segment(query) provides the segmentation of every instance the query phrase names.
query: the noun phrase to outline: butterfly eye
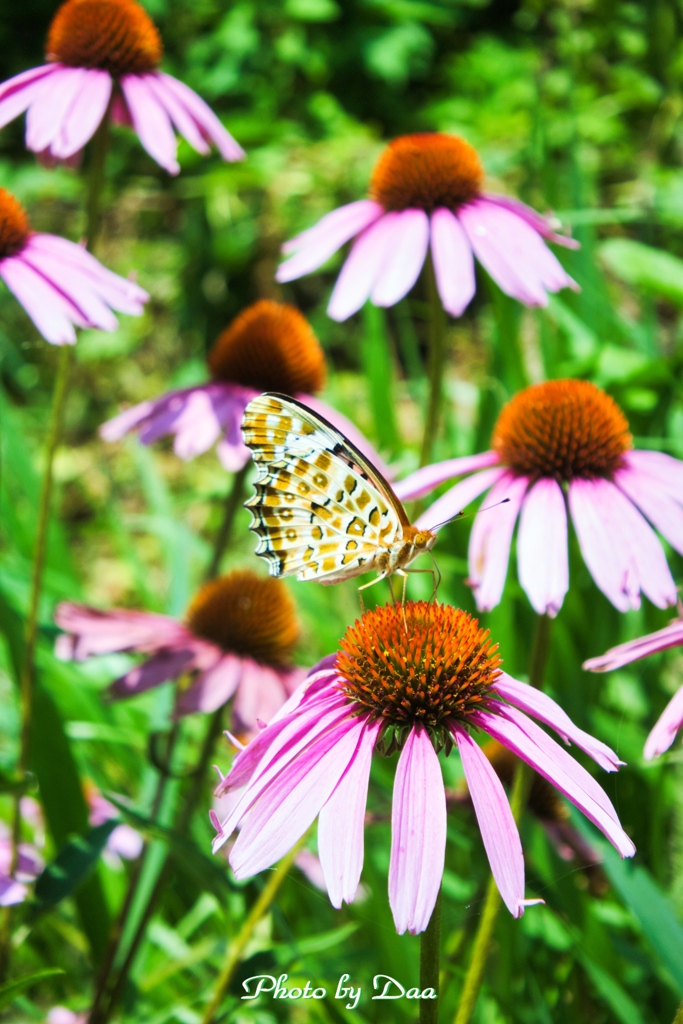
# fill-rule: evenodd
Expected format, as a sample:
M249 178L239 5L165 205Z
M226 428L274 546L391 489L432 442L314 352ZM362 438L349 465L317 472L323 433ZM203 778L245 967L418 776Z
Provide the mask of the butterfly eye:
M428 539L428 535L425 533L417 533L414 539L414 543L416 547L424 547L427 543Z

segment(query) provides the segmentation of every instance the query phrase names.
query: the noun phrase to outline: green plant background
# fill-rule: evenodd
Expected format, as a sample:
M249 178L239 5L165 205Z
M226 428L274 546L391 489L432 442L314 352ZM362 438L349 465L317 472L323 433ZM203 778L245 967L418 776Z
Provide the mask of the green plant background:
M434 457L450 457L486 449L496 414L516 389L544 378L579 375L612 393L629 418L636 445L683 457L683 407L680 382L683 258L683 6L670 0L645 3L379 0L246 0L229 5L205 0L148 0L165 42L165 67L208 99L249 154L244 164L228 165L180 146L181 175L172 180L151 161L130 132L116 130L108 162L108 192L100 259L122 274L133 268L152 298L142 319L124 318L115 334L81 333L70 392L41 614L35 768L46 804L49 856L87 828L83 780L124 796L155 848L145 883L151 889L168 843L176 867L135 964L120 1016L127 1021L198 1023L229 943L265 880L236 884L222 860L210 858L209 789L192 822L191 845L147 820L156 774L147 757L148 736L169 726L170 686L118 706L104 704L101 691L131 660L117 655L74 666L54 660L52 610L60 598L182 614L208 560L229 480L213 452L183 464L164 442L146 450L134 439L107 446L96 430L123 406L205 378L205 351L233 315L258 296L292 300L310 317L330 362L325 399L355 420L401 475L417 466L424 404L425 308L421 286L388 312L369 307L343 325L328 320L324 309L341 261L281 289L273 282L281 242L341 203L361 198L382 143L396 134L427 129L461 133L480 150L492 190L508 191L568 222L583 248L559 255L583 290L553 296L545 310L525 310L479 273L477 297L460 321L450 322L445 424ZM634 863L622 863L591 827L575 820L605 857L598 882L556 854L539 822L528 814L523 826L528 892L547 901L517 921L501 915L476 1017L478 1023L670 1022L683 995L683 765L679 745L654 765L642 762L643 739L682 678L683 655L674 651L605 677L582 673L581 661L669 619L645 601L641 611L620 616L596 590L572 540L570 593L555 624L546 688L580 725L613 745L629 767L602 781L639 850ZM362 900L340 912L295 869L254 937L225 1006L226 1020L237 1023L386 1021L386 1004L370 1001L373 974L389 974L409 986L417 983L418 939L395 934L386 895L393 760L374 765ZM27 598L44 440L57 352L39 338L23 311L3 287L0 304L0 770L8 778L15 764L19 723L15 676ZM101 861L79 890L28 926L14 957L15 978L56 967L64 970L6 995L4 1020L41 1022L54 1002L85 1011L95 962L125 887L126 871ZM451 812L444 892L444 1022L454 1013L488 871L472 812L465 806ZM82 179L74 170L44 170L23 150L23 118L0 133L0 183L24 201L35 228L77 239L84 229ZM354 582L331 589L292 584L305 629L297 660L306 666L330 652L359 609ZM39 64L53 3L29 0L0 9L0 78ZM240 977L279 973L333 987L344 972L365 990L354 1012L337 1001L241 1003ZM526 678L534 616L511 570L502 604L483 618L498 642L508 672ZM435 550L443 577L440 598L474 610L466 579L467 522L449 526ZM224 566L256 565L247 512L241 512ZM183 725L180 760L192 764L205 724L196 716ZM416 1010L405 999L389 1004L391 1020L413 1020ZM169 826L183 783L171 785L160 822ZM429 579L410 579L411 597L429 596ZM450 784L461 778L453 756L443 766ZM9 821L10 796L0 792L0 816ZM230 760L227 743L215 756L224 769ZM683 580L681 559L671 555L674 576Z

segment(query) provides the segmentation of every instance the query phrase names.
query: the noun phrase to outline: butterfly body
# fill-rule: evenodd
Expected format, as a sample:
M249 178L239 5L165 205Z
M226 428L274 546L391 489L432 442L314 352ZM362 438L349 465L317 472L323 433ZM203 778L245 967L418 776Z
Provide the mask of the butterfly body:
M242 427L245 444L252 450L258 473L255 495L246 502L253 518L250 528L260 537L256 553L267 558L272 576L289 576L330 584L376 570L380 579L400 572L419 554L432 548L437 534L412 526L400 502L383 476L339 431L301 403L282 395L268 393L255 398L246 409Z

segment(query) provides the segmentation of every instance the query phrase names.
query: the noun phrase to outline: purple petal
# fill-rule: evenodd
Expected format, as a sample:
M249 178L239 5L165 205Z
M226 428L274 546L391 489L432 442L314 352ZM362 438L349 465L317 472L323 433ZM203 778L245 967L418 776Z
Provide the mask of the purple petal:
M535 306L547 306L547 291L555 292L564 287L577 287L539 235L524 219L502 206L479 199L460 208L458 216L476 256L491 276L505 293L528 305Z
M327 420L351 441L371 463L386 479L391 480L392 472L370 442L352 422L335 409L314 396L306 394L297 394L296 399Z
M55 622L62 630L74 634L76 642L72 656L79 660L99 654L136 650L147 653L154 652L165 647L186 645L191 642L192 636L183 624L169 617L148 612L119 610L105 612L83 605L67 602L57 605L54 617Z
M59 159L66 159L80 151L95 133L107 111L112 89L112 79L109 72L93 68L88 69L68 110L62 120L59 133L54 135L50 148L51 155Z
M177 145L171 122L164 108L141 76L130 74L121 76L119 81L131 118L133 126L138 135L143 146L156 162L171 174L178 174L180 169L176 157Z
M539 690L516 680L502 672L495 684L495 689L504 699L517 708L533 716L555 730L566 743L572 742L594 759L602 768L609 772L615 771L623 764L614 751L605 744L577 727L560 706L551 698Z
M45 87L48 77L60 72L59 67L53 64L49 64L23 72L0 85L0 129L26 110L39 96Z
M46 340L54 344L75 344L76 336L73 324L87 327L87 323L77 311L72 309L59 292L55 291L38 273L22 261L20 257L11 257L0 261L0 276L24 308L38 330Z
M343 266L332 293L327 310L329 316L338 321L343 321L360 309L369 297L387 258L388 247L392 240L393 226L398 214L389 213L376 220L357 237Z
M661 630L614 647L601 656L587 660L583 665L584 669L592 671L612 671L652 654L683 644L683 620L677 618Z
M623 857L635 854L635 846L622 829L613 806L607 795L589 773L530 719L514 708L501 706L495 713L476 712L470 717L473 722L525 761L581 810L606 836Z
M392 833L389 875L389 899L398 935L408 930L412 935L424 931L429 923L441 885L444 866L446 838L446 805L444 783L438 759L428 734L421 724L413 727L400 755L396 771L392 803Z
M190 647L183 650L162 651L154 655L147 661L135 667L112 683L106 692L111 699L120 699L136 695L170 680L175 679L183 673L192 669L196 659L196 652L194 648Z
M656 475L629 466L615 473L614 482L648 518L656 528L678 552L683 554L683 507L671 496L670 489L662 485ZM683 500L683 494L678 500Z
M328 260L340 247L381 217L384 211L380 205L369 200L361 200L336 209L326 215L315 225L287 243L283 247L283 251L297 253L278 267L276 278L280 283L291 281L315 270Z
M27 897L28 891L25 885L11 878L0 875L0 906L5 907L15 905L24 901Z
M165 84L163 75L158 73L151 73L140 76L146 83L159 102L165 109L176 129L196 151L203 155L210 154L210 147L192 117L171 89Z
M229 859L236 877L242 879L262 871L276 862L290 849L307 830L331 795L356 753L365 723L362 718L356 718L344 724L343 728L331 731L314 746L310 747L277 776L249 810Z
M443 461L419 469L401 481L396 482L393 486L395 492L402 501L414 500L424 496L441 484L451 479L498 463L498 455L492 451L479 454Z
M258 723L269 723L284 704L290 692L289 686L294 677L298 683L302 681L304 674L303 670L297 670L292 674L291 670L280 669L260 664L248 658L243 658L243 679L233 705L233 714L235 721L235 728L240 732L247 732L254 735L258 732Z
M105 331L114 331L119 323L115 316L108 307L73 268L66 265L53 256L45 254L27 245L21 254L22 262L31 267L79 309L83 317L89 325Z
M438 208L431 216L431 250L438 291L445 310L453 316L460 316L475 294L475 280L474 261L471 246L463 229L458 220L451 211L445 208Z
M181 81L171 76L161 72L154 72L157 82L161 83L167 95L171 92L186 109L197 125L206 139L214 144L223 158L227 161L233 162L244 159L246 153L222 124L219 119L207 104L191 89Z
M135 829L125 824L121 824L112 831L105 847L108 851L128 860L135 860L141 854L144 843L141 835Z
M234 694L240 682L242 674L242 660L235 655L226 654L179 695L176 705L176 715L180 716L195 712L211 713L224 705Z
M17 92L22 91L30 84L60 69L61 65L50 62L50 63L32 68L18 74L0 84L0 101Z
M387 239L386 258L382 264L371 295L371 301L376 305L384 307L392 306L405 296L416 282L424 263L429 244L429 221L425 212L417 209L407 209L397 214Z
M497 194L487 193L482 197L489 203L505 208L523 219L536 231L542 236L555 243L571 249L580 249L580 243L574 239L566 235L556 233L553 229L550 219L538 213L532 208L515 198Z
M664 753L672 744L677 733L683 724L683 687L681 687L667 705L657 722L648 736L644 749L644 756L648 761Z
M381 723L377 721L366 726L361 735L355 755L333 793L320 811L318 827L318 849L326 886L332 906L339 909L344 901L349 904L355 899L364 860L364 828L366 804L372 754Z
M419 528L434 529L456 516L462 511L484 491L493 486L507 473L503 467L495 467L475 474L461 481L450 489L423 513L419 517L416 524Z
M567 515L564 495L558 483L551 478L541 478L527 492L522 506L517 544L518 572L520 582L534 608L540 615L547 614L554 618L561 607L569 586Z
M59 70L50 76L49 81L28 109L26 127L26 147L39 153L48 148L50 144L60 133L68 112L81 88L87 79L88 71L82 68L60 66Z
M509 473L499 479L488 495L487 506L494 506L508 497L508 503L477 513L470 536L468 559L469 563L470 583L474 590L477 607L481 610L489 611L499 603L504 588L514 527L529 483L527 477L516 477Z
M502 898L513 917L521 917L525 907L524 892L525 887L523 854L519 833L503 785L487 758L469 734L460 725L454 725L453 732L462 761L466 780L493 876Z

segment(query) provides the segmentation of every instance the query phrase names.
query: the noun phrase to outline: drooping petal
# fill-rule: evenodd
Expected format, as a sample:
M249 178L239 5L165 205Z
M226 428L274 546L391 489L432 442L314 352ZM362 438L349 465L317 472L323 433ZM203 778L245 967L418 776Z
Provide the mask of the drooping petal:
M87 70L87 75L82 79L71 104L63 117L59 132L53 136L50 151L53 156L59 159L67 159L80 151L95 133L107 111L112 91L112 78L108 71L93 68Z
M683 554L683 507L671 494L669 489L661 484L657 476L641 469L629 467L615 472L614 482L644 514L656 528L677 551Z
M649 475L656 477L662 487L679 502L683 502L683 461L675 458L664 453L652 450L636 450L625 452L623 458L625 463L630 467L641 470Z
M389 899L398 935L408 930L412 935L424 931L429 923L440 888L444 869L446 837L446 803L443 779L438 759L427 731L419 724L414 726L401 752L396 771L392 803L392 833L389 875Z
M26 110L38 97L43 90L47 78L60 70L53 64L49 64L34 68L13 77L0 85L0 129Z
M683 619L676 619L661 630L614 647L601 656L590 659L583 663L583 668L590 671L612 671L652 654L683 644Z
M369 297L387 258L388 246L392 240L393 226L398 214L390 212L374 222L357 237L343 266L332 293L327 310L329 316L338 321L343 321L360 309Z
M165 84L163 75L155 72L140 76L145 81L149 88L166 111L176 129L196 151L203 155L207 155L210 151L210 147L202 134L193 118L172 90Z
M36 99L28 109L26 125L26 147L39 153L48 148L53 140L58 137L67 114L88 75L88 71L83 68L60 66L59 70L50 76L49 87L43 88Z
M507 503L486 511L480 511L475 518L470 536L469 551L469 563L470 583L473 587L477 606L481 610L490 610L499 603L504 588L514 527L529 483L527 477L517 477L508 473L500 478L488 495L487 506L493 506L507 498Z
M22 262L31 267L48 282L55 287L79 309L84 320L90 325L102 330L109 331L115 330L118 324L117 318L89 285L87 281L83 281L79 274L53 256L45 254L29 245L21 253Z
M192 669L196 659L196 652L191 646L185 649L164 651L154 655L148 660L135 667L113 682L108 689L108 696L113 699L126 698L138 694L165 682L176 678L183 673Z
M431 215L431 250L438 291L445 310L455 317L460 316L474 296L476 283L472 249L465 233L458 220L452 212L445 208L439 208Z
M580 249L580 243L567 235L555 233L551 220L547 217L540 214L526 204L515 198L500 194L485 193L483 197L487 202L497 205L509 210L526 221L529 225L543 237L555 243L571 249Z
M520 582L534 608L540 615L547 614L553 618L561 607L569 586L567 515L564 494L555 479L541 478L526 493L521 511L517 545L518 573Z
M418 518L416 525L422 529L434 529L438 526L457 516L484 491L492 487L506 475L506 469L497 466L491 469L487 469L466 478L450 489L423 513Z
M505 904L514 918L523 915L525 902L524 897L525 882L523 853L518 830L503 786L491 764L471 736L462 727L455 725L453 732L462 761L466 780L484 845L494 879Z
M173 618L149 612L120 610L106 612L84 605L63 601L56 607L54 619L59 628L72 635L74 641L68 656L80 660L101 654L136 650L147 653L170 647L186 646L192 639L186 627Z
M176 703L176 715L180 716L195 712L211 713L225 704L234 694L240 682L242 674L242 661L237 655L225 654L213 666L203 673L185 690L180 693Z
M414 500L424 496L441 484L455 477L471 473L479 469L485 468L498 463L498 454L492 451L488 451L480 454L447 460L423 467L417 470L404 479L393 484L393 488L398 497L403 501Z
M121 76L119 81L131 118L133 126L138 135L143 146L156 162L171 174L179 173L180 168L176 158L177 144L170 119L166 111L148 85L141 76L130 74Z
M38 330L46 340L54 344L76 344L75 323L79 326L87 326L87 321L63 299L61 295L45 281L43 277L17 257L0 260L0 276L24 308Z
M244 159L246 154L242 148L223 125L217 116L204 100L183 82L163 72L154 72L157 82L161 83L166 94L173 93L195 121L204 137L215 145L222 157L227 161L232 162ZM185 133L178 124L181 135Z
M683 725L683 687L681 687L669 702L647 738L644 750L644 756L648 761L664 753L672 744L677 733Z
M284 704L292 689L288 689L292 682L300 683L305 675L304 670L289 671L255 663L252 659L244 657L243 662L243 679L233 704L233 716L235 720L235 726L238 730L255 734L258 730L258 723L270 723L276 714Z
M350 420L334 408L312 395L299 394L295 396L298 400L316 412L344 434L386 479L391 480L392 472L370 442Z
M356 895L364 860L364 828L366 804L372 754L380 726L379 721L366 726L361 735L355 755L333 793L320 812L318 827L318 845L320 860L330 901L334 907L340 908L343 902L352 903Z
M280 283L291 281L315 270L328 260L340 247L380 218L384 211L380 205L370 200L361 200L341 207L324 216L318 223L283 245L283 252L297 253L278 267L276 278Z
M534 687L516 680L503 672L495 681L495 689L504 699L517 708L533 716L555 730L565 742L575 744L592 758L604 769L609 772L618 770L619 766L624 764L613 750L599 740L577 727L560 706L550 697Z
M386 258L382 264L371 295L371 301L376 305L384 307L392 306L406 295L416 282L425 260L429 243L429 221L425 212L418 209L406 209L398 214L392 223L391 232L387 240Z

